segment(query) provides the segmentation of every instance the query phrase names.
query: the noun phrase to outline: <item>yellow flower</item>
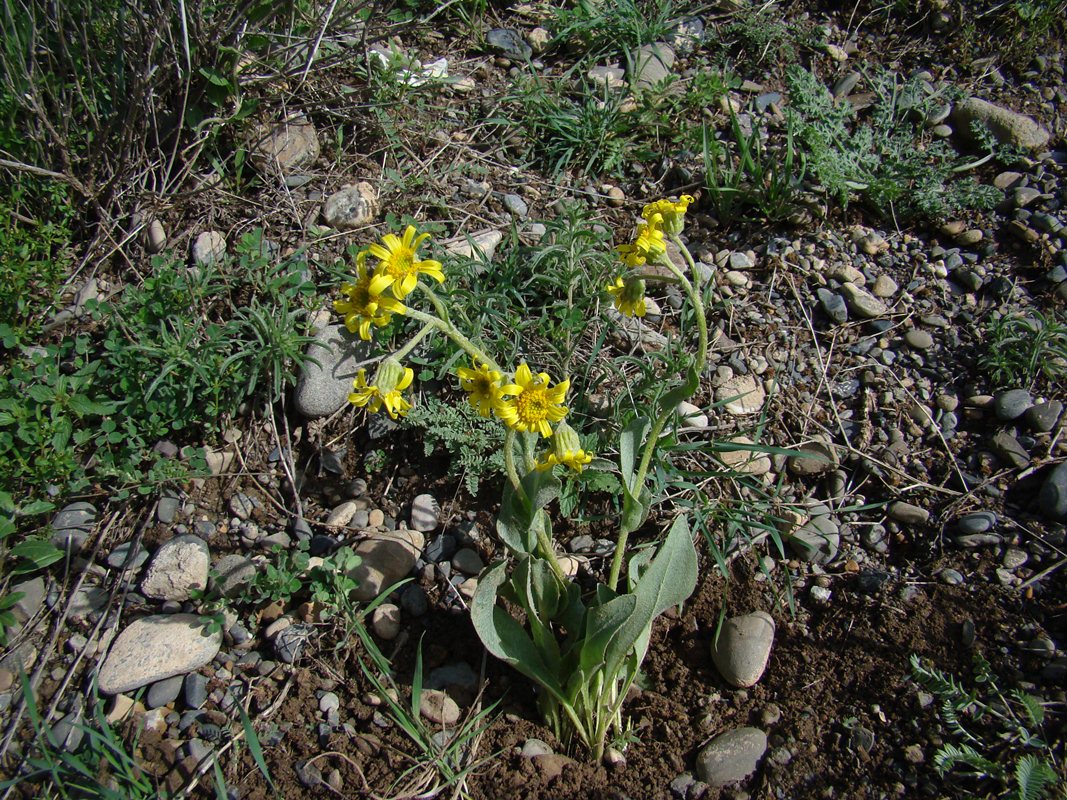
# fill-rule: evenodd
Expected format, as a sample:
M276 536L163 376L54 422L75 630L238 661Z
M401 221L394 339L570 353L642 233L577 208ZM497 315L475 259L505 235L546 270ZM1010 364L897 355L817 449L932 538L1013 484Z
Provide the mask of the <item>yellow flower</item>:
M444 276L440 262L430 259L418 260L417 253L418 247L430 235L426 232L417 236L415 226L408 225L402 238L390 233L385 235L381 243L369 245L369 253L379 259L370 284L370 291L375 294L380 294L390 287L396 299L401 300L415 288L420 273L428 275L443 284Z
M378 412L384 405L389 416L394 420L403 415L413 406L400 394L413 382L413 369L405 368L392 357L383 361L376 374L373 384L367 384L365 368L359 370L353 384L355 390L348 396L349 401L358 407L367 407L370 412Z
M372 277L365 263L367 251L361 251L356 257L356 283L343 283L340 290L346 299L335 300L333 304L334 310L343 315L346 327L352 333L358 332L362 340L369 340L371 325L383 326L388 324L393 313L403 314L406 310L403 304L392 298L371 292Z
M550 422L560 422L569 410L563 405L569 385L569 380L564 380L554 386L550 386L550 377L544 372L534 375L524 362L515 372L515 383L500 387L500 394L508 398L498 402L496 406L497 415L510 428L520 431L536 431L546 438L552 434Z
M457 369L457 374L460 379L463 390L468 392L468 400L470 404L483 417L490 417L495 407L501 400L501 387L502 373L492 370L486 364L479 364L472 359L472 368L461 367Z
M582 449L580 440L576 432L565 422L561 422L557 427L552 438L552 450L545 454L543 458L536 463L536 469L541 471L549 469L556 465L566 466L579 473L592 461L592 454L587 452Z
M619 277L612 283L607 285L606 289L612 295L614 307L622 314L633 317L643 317L646 312L646 305L644 296L645 288L644 280L633 278L624 279Z
M677 203L663 198L645 206L642 215L647 222L657 224L669 235L679 235L684 228L684 216L689 205L695 201L691 195L682 195Z
M666 247L663 230L655 221L639 224L634 246L646 259L651 260L666 252Z

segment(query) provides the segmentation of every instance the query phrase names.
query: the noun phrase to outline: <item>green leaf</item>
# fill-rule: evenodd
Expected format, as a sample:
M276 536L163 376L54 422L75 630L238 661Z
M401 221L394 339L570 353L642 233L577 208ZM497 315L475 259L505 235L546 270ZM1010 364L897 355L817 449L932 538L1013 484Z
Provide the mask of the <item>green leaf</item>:
M1021 800L1039 800L1045 796L1046 789L1054 784L1057 780L1056 774L1046 761L1031 754L1022 757L1016 766L1015 775L1018 792L1017 797Z
M26 517L46 513L55 509L55 504L44 500L36 500L26 504L18 509L19 516Z
M609 679L614 676L641 638L647 647L647 636L654 619L666 609L684 602L695 589L697 578L697 557L686 518L680 515L675 521L651 563L638 580L633 592L636 599L636 607L617 635L613 638L605 655L605 671ZM644 653L639 651L637 661L642 661Z
M479 637L489 652L539 684L561 702L566 702L558 676L550 669L539 650L520 624L496 603L501 585L506 581L506 563L499 562L482 575L470 604L471 620Z
M641 527L647 518L651 507L651 494L647 487L641 486L640 497L635 497L624 485L623 490L623 507L620 522L620 526L624 533L629 533Z
M46 403L52 401L55 396L53 388L43 384L36 384L29 387L26 391L30 398L39 403Z
M587 617L587 623L580 656L580 666L583 681L588 682L593 673L606 663L609 646L626 624L632 618L637 606L637 597L631 593L616 597L604 604L590 608ZM612 676L610 672L607 676L609 682Z
M559 495L562 486L559 480L553 476L549 470L541 471L533 470L521 480L522 493L516 492L510 484L506 485L497 522L497 530L501 540L515 553L532 553L536 546L536 535L534 527L538 511L550 503Z
M82 395L75 395L70 398L69 404L72 411L83 416L88 416L92 415L99 416L110 414L116 410L118 404L111 402L105 403L92 400Z
M26 560L29 565L16 568L13 572L22 574L44 568L64 558L64 551L58 548L49 541L38 538L30 538L16 545L9 551L11 555L17 558Z
M640 449L650 425L648 418L638 417L623 429L620 435L620 463L623 487L627 489L632 487L636 457Z
M261 745L254 727L243 707L237 703L237 707L245 734L246 743L255 763L268 784L277 796L278 791L271 778L264 756Z
M686 379L684 383L662 396L659 401L659 406L661 413L672 411L677 407L679 403L691 397L696 392L699 387L699 376L694 366L690 365L687 370L686 375Z

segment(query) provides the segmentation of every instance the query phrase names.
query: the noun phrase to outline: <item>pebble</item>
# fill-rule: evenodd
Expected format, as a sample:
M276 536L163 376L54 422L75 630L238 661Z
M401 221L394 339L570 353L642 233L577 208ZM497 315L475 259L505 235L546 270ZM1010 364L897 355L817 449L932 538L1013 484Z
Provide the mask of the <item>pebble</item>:
M717 451L715 455L727 468L743 473L755 476L766 475L772 468L771 459L765 454L755 449L755 443L750 437L738 435L730 438L725 444L738 447L734 449Z
M1067 461L1061 463L1052 470L1045 479L1039 491L1038 500L1040 508L1044 514L1054 520L1067 521Z
M934 342L932 335L926 331L917 329L913 329L906 332L904 336L905 342L914 349L919 350L926 350L933 346Z
M1033 405L1033 401L1029 392L1023 389L1014 389L998 393L994 398L994 411L998 419L1005 421L1011 421L1019 417Z
M210 554L207 543L193 534L186 534L172 539L161 545L145 570L140 586L141 591L146 597L168 601L184 601L189 599L194 592L207 588Z
M415 531L428 532L435 530L439 524L440 504L431 494L420 494L413 500L411 512L411 526Z
M1050 137L1049 132L1030 117L975 97L970 97L954 104L951 118L956 128L965 132L970 132L972 123L976 121L985 125L998 142L1015 146L1025 150L1039 150L1047 146Z
M1029 464L1030 460L1029 454L1016 438L1006 431L1000 431L992 437L991 445L994 452L1006 465L1018 469L1023 469Z
M377 216L379 209L377 194L370 183L363 181L353 185L346 185L329 196L323 204L322 215L324 222L328 225L339 230L354 230L372 223Z
M848 320L848 309L844 299L838 294L833 292L826 288L820 287L816 293L820 304L823 310L831 320L837 324L845 324Z
M928 520L930 515L928 511L915 505L902 501L893 501L888 507L887 511L890 518L905 525L918 525L925 524Z
M709 419L707 415L703 413L700 407L686 401L680 401L676 408L676 411L681 421L681 429L696 430L702 430L707 428L709 424Z
M493 28L486 35L486 42L494 50L507 58L517 61L525 61L530 59L533 54L532 48L518 32L512 29Z
M420 617L428 612L429 604L428 597L424 589L416 584L410 584L402 590L400 601L400 605L404 612L410 616L415 617Z
M206 703L208 695L207 687L208 683L207 677L197 672L190 672L185 678L183 684L183 697L186 707L190 709L199 709Z
M116 546L108 555L106 562L108 566L116 569L120 569L126 566L132 571L138 570L149 559L149 552L142 547L138 547L133 557L129 559L129 565L126 564L129 554L134 545L134 542L126 542Z
M1010 547L1005 550L1002 560L1003 568L1010 570L1015 570L1026 564L1029 559L1028 553L1020 548Z
M941 570L938 574L939 579L944 583L951 585L960 585L964 583L964 576L957 570L951 568L947 568Z
M424 538L421 532L410 530L402 530L377 535L361 542L353 549L362 562L348 573L358 584L353 593L353 598L360 601L373 600L382 592L408 575L414 567L424 545Z
M182 689L184 679L183 675L176 675L169 678L153 683L148 690L146 698L146 707L150 709L162 707L175 701Z
M1038 432L1049 432L1053 430L1063 412L1064 406L1060 401L1054 400L1036 404L1027 409L1023 414L1024 420L1031 429Z
M44 605L46 594L45 580L41 575L9 586L5 599L18 594L22 595L10 609L11 613L19 623L24 623L33 618Z
M333 692L325 692L319 699L318 706L321 713L328 714L338 711L340 707L340 700L337 694Z
M258 571L256 564L248 557L238 554L229 554L219 559L215 565L215 571L214 586L222 597L233 599L239 596L245 588L251 583Z
M375 609L372 615L372 629L382 639L388 641L394 640L399 634L401 626L401 614L399 606L389 603L384 603Z
M775 632L775 624L773 618L765 612L760 611L750 614L732 618L725 621L712 648L712 658L720 674L730 685L740 688L754 686L759 680L765 671L773 644Z
M814 515L792 532L787 541L791 549L803 560L810 563L827 564L836 558L840 542L839 527L830 515L824 513Z
M966 535L975 534L982 534L991 529L997 523L997 517L994 512L986 511L980 511L971 513L961 516L957 521L957 526L961 533Z
M757 413L762 409L766 394L761 382L754 375L736 375L726 381L715 390L715 398L717 402L722 403L726 411L735 416L743 416Z
M99 671L98 684L100 691L106 694L127 692L169 677L190 672L211 661L219 651L222 639L222 632L207 633L202 618L192 614L153 615L136 620L117 636Z
M992 533L976 533L972 534L965 534L955 537L954 541L961 547L971 549L986 546L992 546L999 545L1003 540L1000 535Z
M197 236L192 245L191 254L193 264L197 267L207 267L219 263L226 257L227 245L225 237L219 231L204 231Z
M795 449L797 454L789 457L788 462L789 470L794 474L804 476L817 476L833 470L837 467L838 460L836 452L832 446L820 441L814 441L806 443Z
M299 657L305 645L314 633L314 627L307 624L291 624L284 628L274 636L272 643L275 651L281 661L288 664L294 663Z
M528 205L520 195L509 193L502 196L502 205L509 214L520 219L525 219L529 213Z
M290 174L310 165L319 157L320 149L317 133L311 122L301 114L298 114L274 127L253 144L250 153L250 160L259 171L269 173L279 170L283 175Z
M432 723L448 727L456 724L460 717L460 709L456 702L444 691L432 689L424 689L420 698L419 709L422 716Z
M850 312L864 319L875 319L888 313L888 308L883 301L864 289L849 282L842 285L841 291Z
M740 727L722 734L716 737L698 753L696 761L696 773L700 779L714 788L720 788L732 783L743 780L754 772L767 749L767 735L760 729L749 727Z
M294 395L294 402L298 411L307 419L317 419L334 413L347 402L357 371L357 366L371 357L374 353L371 344L362 341L357 333L349 332L344 326L335 324L322 327L307 348L308 359L302 364Z
M884 299L891 297L897 292L899 288L896 282L891 279L888 275L883 274L879 274L871 288L871 293L876 297Z
M458 571L468 575L478 575L484 568L484 562L479 554L474 550L470 548L463 548L456 553L451 560L452 566Z
M51 524L53 532L51 542L60 549L70 549L74 554L83 550L95 524L97 512L94 506L88 502L78 501L67 505L54 516Z

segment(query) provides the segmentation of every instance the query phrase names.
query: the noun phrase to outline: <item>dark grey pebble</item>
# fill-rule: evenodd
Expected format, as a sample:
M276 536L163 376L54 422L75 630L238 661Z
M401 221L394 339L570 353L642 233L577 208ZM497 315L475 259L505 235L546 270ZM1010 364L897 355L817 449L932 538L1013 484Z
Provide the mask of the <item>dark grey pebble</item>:
M1030 462L1029 454L1016 438L1006 431L1001 431L994 435L991 444L995 454L1007 465L1019 469L1025 468Z
M1038 500L1042 512L1051 518L1056 520L1067 521L1067 462L1062 462L1047 476L1040 490Z
M526 43L518 32L512 29L494 28L487 33L486 40L489 46L505 57L521 61L530 59L533 53L532 48Z
M182 689L184 677L180 675L158 681L152 684L147 693L146 706L151 709L162 707L176 700Z
M405 613L413 617L419 617L425 614L428 610L428 600L426 592L419 586L415 584L410 584L401 591L400 603L401 607Z
M967 514L960 517L957 522L957 526L962 534L979 534L984 533L992 528L997 523L997 517L995 513L988 511L980 511Z
M285 628L276 635L273 641L275 651L281 661L291 664L298 659L307 641L314 634L314 629L311 625L303 624L296 624Z
M1032 430L1040 432L1049 432L1054 428L1062 414L1064 406L1060 401L1053 400L1031 406L1024 414L1024 420Z
M997 418L1004 421L1010 421L1019 417L1033 405L1032 397L1028 391L1021 389L1015 389L1006 391L997 394L994 401L994 408Z
M958 546L968 549L972 549L985 546L995 546L1000 544L1003 540L1000 535L993 533L977 533L957 536L954 540Z

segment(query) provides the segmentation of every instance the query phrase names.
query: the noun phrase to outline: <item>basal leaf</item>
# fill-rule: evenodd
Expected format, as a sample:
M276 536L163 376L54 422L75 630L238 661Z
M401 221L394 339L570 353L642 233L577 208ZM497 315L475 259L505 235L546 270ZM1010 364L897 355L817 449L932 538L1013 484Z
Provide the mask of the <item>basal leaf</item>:
M621 433L619 442L621 475L624 489L629 489L632 485L637 454L640 449L650 425L648 418L638 417L625 427Z

